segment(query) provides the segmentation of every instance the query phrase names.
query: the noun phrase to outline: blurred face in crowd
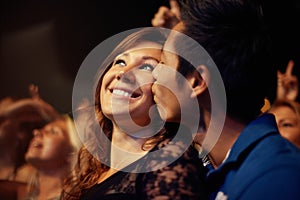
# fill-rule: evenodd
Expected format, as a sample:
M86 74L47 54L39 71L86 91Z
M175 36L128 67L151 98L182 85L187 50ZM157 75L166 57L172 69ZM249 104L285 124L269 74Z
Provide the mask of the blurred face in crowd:
M0 119L0 144L2 147L6 146L14 148L18 148L20 151L21 149L24 154L32 137L32 132L35 128L39 128L45 125L45 121L37 114L39 113L33 113L27 112L25 113L19 113L19 114L15 116L11 116L6 118Z
M282 136L290 141L300 148L300 119L299 117L294 110L290 107L285 105L282 105L275 108L272 108L269 112L275 115L275 116L279 131Z
M68 157L72 150L69 133L66 122L63 120L57 120L48 124L40 129L36 129L32 132L34 136L31 142L27 152L25 156L26 160L33 165L38 168L49 167L65 166L66 163L68 163Z
M29 98L26 98L15 101L9 98L3 99L0 103L0 147L6 146L17 149L22 155L23 159L29 143L32 137L32 133L34 129L38 129L42 127L47 123L52 120L56 117L57 113L51 106L42 100L37 100Z

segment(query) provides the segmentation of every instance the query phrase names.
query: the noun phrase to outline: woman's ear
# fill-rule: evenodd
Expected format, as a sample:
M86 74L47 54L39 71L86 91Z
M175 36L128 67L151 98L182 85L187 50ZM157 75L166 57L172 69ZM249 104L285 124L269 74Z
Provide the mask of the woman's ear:
M191 98L193 98L197 97L202 94L208 89L209 79L209 72L206 66L204 65L198 65L200 66L196 67L196 70L187 76L187 79L191 85L193 91L191 95Z

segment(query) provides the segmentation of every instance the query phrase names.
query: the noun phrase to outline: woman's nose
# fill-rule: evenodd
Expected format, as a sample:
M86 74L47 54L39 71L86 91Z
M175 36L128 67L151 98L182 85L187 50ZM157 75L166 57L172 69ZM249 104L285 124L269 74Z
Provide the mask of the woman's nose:
M116 79L121 81L125 83L135 83L136 79L135 76L134 69L131 69L126 71L124 70L120 71L116 76Z
M41 130L37 129L34 129L33 131L33 135L34 137L38 137L39 135L39 137L43 135L42 134Z

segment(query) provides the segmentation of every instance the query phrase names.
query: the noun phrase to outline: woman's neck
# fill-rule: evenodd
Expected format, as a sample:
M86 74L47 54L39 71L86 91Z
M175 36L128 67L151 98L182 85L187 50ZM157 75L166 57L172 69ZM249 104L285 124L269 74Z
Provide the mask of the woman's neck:
M110 154L110 169L101 174L100 179L99 177L98 183L101 183L119 171L136 161L145 155L148 151L145 151L141 148L145 141L145 139L138 139L131 136L125 133L119 129L114 129L113 133L112 134L112 140Z
M113 129L112 136L112 145L113 145L118 148L131 153L135 153L139 154L140 153L144 153L144 151L142 148L143 145L147 139L148 138L144 138L134 137L134 134L128 134L123 131L119 128L118 127L114 127Z
M39 174L39 191L38 200L44 200L54 198L60 196L62 190L62 186L63 180L64 177L58 176L49 175L45 174Z

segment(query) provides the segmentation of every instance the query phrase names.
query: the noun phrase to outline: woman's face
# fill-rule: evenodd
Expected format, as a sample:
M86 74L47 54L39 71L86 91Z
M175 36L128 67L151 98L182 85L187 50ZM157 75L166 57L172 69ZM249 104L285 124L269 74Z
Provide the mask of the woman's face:
M290 141L300 148L300 120L296 113L289 107L287 106L280 106L270 110L270 113L274 114L275 116L279 131L282 136Z
M123 123L127 121L132 121L140 126L144 126L150 123L149 110L154 105L151 87L154 80L152 73L153 70L159 62L161 54L161 46L157 44L149 42L143 42L138 47L129 50L117 56L114 60L112 66L103 77L101 88L100 97L101 107L104 115L113 121L113 123L117 123L116 121L121 119Z
M29 147L25 156L26 160L30 163L37 167L47 167L60 166L65 165L68 157L71 151L71 146L68 132L67 125L64 120L58 120L50 123L41 129L35 129L33 132L34 136L30 143Z

